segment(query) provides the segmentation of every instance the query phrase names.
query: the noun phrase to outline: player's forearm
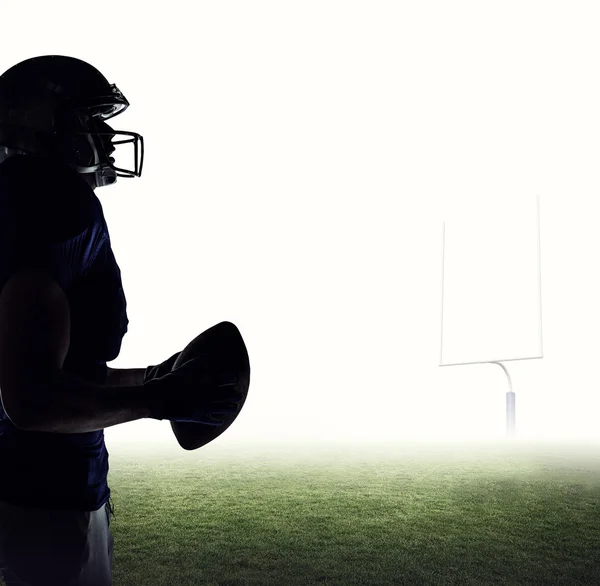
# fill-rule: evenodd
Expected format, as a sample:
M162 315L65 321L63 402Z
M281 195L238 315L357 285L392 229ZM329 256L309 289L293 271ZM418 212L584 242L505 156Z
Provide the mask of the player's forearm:
M141 385L144 381L145 368L116 369L108 367L107 379L105 384L109 386L124 386Z
M27 411L29 415L21 426L24 430L67 434L92 432L116 425L149 417L150 411L150 393L146 387L138 385L117 386L94 384L72 375L60 372L55 377L50 388L40 389L35 402Z

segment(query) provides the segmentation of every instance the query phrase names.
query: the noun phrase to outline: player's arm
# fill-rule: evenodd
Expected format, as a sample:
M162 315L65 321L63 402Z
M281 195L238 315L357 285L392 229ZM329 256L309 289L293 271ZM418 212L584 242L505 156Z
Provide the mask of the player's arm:
M24 430L61 433L80 433L93 431L150 416L146 389L140 385L114 386L93 384L63 372L62 367L70 345L70 311L68 301L61 287L46 273L31 269L21 271L10 278L0 293L0 396L6 413L16 427Z
M123 386L142 385L144 381L145 368L118 369L107 367L108 371L106 381L106 385L113 386Z

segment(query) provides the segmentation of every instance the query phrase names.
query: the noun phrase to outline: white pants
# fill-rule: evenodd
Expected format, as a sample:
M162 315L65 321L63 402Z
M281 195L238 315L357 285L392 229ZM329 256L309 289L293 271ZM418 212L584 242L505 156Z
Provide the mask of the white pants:
M113 535L110 530L110 508L109 503L92 512L38 509L15 505L0 501L0 574L8 586L112 586Z

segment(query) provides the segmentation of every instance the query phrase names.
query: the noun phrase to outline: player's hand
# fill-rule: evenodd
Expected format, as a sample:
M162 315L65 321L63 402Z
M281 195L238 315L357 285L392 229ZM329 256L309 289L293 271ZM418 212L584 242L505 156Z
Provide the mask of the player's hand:
M237 375L233 373L212 371L206 360L199 357L188 361L164 376L147 381L144 385L147 389L150 406L150 418L165 419L176 422L193 422L219 426L223 424L220 416L238 414L243 396L237 386L239 382Z
M149 380L161 377L171 372L174 364L181 353L181 350L173 355L169 358L158 365L152 365L148 366L145 370L144 376L143 383L145 383Z

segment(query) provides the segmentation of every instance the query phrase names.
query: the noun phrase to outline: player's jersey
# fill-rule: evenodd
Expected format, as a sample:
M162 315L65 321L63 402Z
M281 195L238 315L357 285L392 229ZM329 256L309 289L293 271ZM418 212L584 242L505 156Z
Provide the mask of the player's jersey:
M0 291L12 275L22 268L33 267L44 269L54 278L66 294L71 310L71 330L70 347L62 369L90 382L105 383L108 363L118 356L128 322L120 270L114 257L101 204L89 185L73 170L30 155L12 156L0 165ZM110 490L107 483L108 457L103 431L74 434L27 432L17 429L7 417L0 402L0 500L33 507L90 511L97 510L109 500Z

